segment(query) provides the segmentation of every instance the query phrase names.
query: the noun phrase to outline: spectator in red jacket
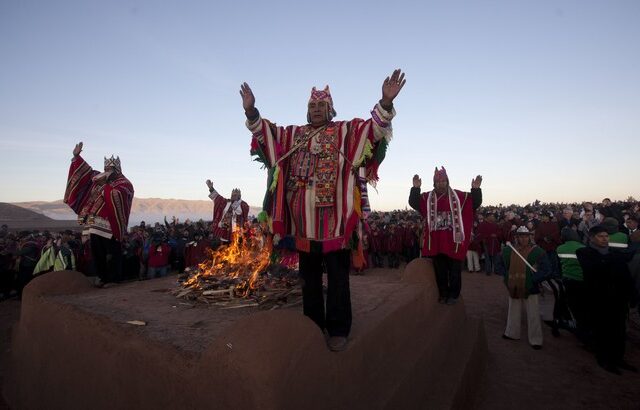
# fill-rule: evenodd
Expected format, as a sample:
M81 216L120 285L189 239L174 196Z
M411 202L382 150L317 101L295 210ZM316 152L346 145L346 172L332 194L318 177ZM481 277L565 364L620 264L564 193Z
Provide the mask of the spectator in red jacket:
M205 261L208 255L209 245L208 241L204 239L202 232L197 231L194 236L194 240L186 244L185 249L185 267L193 267Z
M535 231L535 243L543 249L546 253L551 265L551 276L559 276L559 260L556 251L557 247L561 244L559 224L551 221L549 215L543 212L542 219Z
M478 226L478 239L481 241L483 250L485 257L485 271L487 275L497 273L496 268L497 259L501 250L501 227L496 223L496 219L494 213L488 213L482 222Z
M386 226L386 239L385 237L386 246L385 246L388 257L388 264L389 268L398 268L400 263L400 256L402 252L403 248L403 232L402 228L394 223L392 223Z
M376 223L371 223L371 233L369 237L370 253L371 253L372 261L374 267L383 267L384 257L384 234L382 230Z
M170 254L171 250L170 246L164 241L161 234L155 233L152 237L149 249L148 260L147 279L158 277L166 276L168 272Z

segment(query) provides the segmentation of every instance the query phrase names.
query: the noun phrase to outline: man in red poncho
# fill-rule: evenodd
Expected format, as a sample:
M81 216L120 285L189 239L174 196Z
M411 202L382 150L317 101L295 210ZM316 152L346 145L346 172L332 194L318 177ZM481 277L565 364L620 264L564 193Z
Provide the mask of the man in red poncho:
M275 240L288 234L295 238L295 246L299 253L299 269L303 282L303 313L329 334L328 346L333 352L346 348L352 317L349 283L350 245L358 240L356 232L364 209L359 181L362 176L370 183L377 181L379 167L392 136L392 120L395 115L393 101L405 84L404 74L398 68L382 84L382 97L371 111L371 117L366 120L356 118L349 121L333 121L336 115L329 87L319 90L314 87L307 105L307 125L281 127L262 117L255 106L255 98L248 84L244 83L240 91L247 120L246 124L252 134L251 153L269 169L269 188L264 206L269 215ZM326 310L322 283L323 265L327 272L327 291Z
M233 232L244 228L245 223L248 222L249 205L244 201L241 200L241 191L236 188L232 190L231 198L228 199L219 194L214 188L211 180L207 180L206 183L209 189L209 198L214 202L213 213L212 232L215 238L217 238L223 243L228 243L231 241Z
M413 179L413 186L410 191L409 204L423 216L425 222L422 255L432 259L439 291L439 303L456 304L461 288L461 269L471 238L471 231L473 224L474 212L482 204L482 193L480 187L483 178L479 175L472 181L471 193L455 190L450 187L446 171L443 166L439 171L436 167L433 180L434 190L420 194L421 178L416 174Z
M104 158L104 172L95 171L80 155L83 145L81 141L75 146L69 171L67 185L63 202L70 206L77 215L79 224L84 226L83 233L89 233L92 254L98 279L96 285L100 286L105 283L114 282L120 279L122 254L121 243L122 237L126 233L134 192L133 187L129 180L122 174L120 158Z

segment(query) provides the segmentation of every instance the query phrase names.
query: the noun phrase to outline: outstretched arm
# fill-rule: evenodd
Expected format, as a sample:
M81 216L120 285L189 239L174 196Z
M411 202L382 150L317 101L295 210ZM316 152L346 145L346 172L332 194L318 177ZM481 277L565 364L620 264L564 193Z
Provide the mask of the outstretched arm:
M242 103L247 119L251 122L255 121L258 118L259 114L258 110L255 107L255 97L248 83L245 82L241 85L240 94L242 98Z
M393 101L397 96L405 84L406 83L405 74L399 69L395 69L391 76L386 78L383 83L382 90L382 97L380 103L383 108L388 111L393 108Z
M482 181L482 177L481 175L477 175L475 179L472 180L472 186L471 191L473 202L473 209L476 210L481 206L482 202L482 192L480 188Z
M252 135L251 147L250 152L252 156L257 156L256 160L262 163L268 168L275 167L282 153L286 152L289 148L292 132L285 132L285 127L277 126L269 121L261 117L257 108L255 108L255 98L253 92L246 82L241 85L240 93L245 114L247 118L246 125Z
M421 185L421 181L420 177L416 174L413 178L413 185L410 191L409 204L416 211L420 212L420 205Z
M372 144L384 139L388 143L392 137L392 131L391 122L395 115L395 111L393 106L393 102L406 82L405 75L400 69L396 69L393 73L384 80L382 86L382 97L371 112L372 128L373 132L370 141ZM384 152L375 154L381 161L384 157ZM386 146L381 149L386 152Z
M206 183L206 184L209 190L209 195L208 195L210 199L215 200L215 198L219 195L215 189L214 188L211 180L207 178Z
M82 141L77 144L76 145L73 151L73 155L74 159L81 153L83 147L83 143Z

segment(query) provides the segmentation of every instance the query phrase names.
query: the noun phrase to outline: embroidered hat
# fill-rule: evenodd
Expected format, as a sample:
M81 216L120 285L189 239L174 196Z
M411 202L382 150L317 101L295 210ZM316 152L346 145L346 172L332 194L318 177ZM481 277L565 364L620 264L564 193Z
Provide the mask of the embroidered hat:
M333 105L333 101L331 95L330 90L327 84L323 90L317 90L316 87L312 87L309 103L323 101L327 102L328 106L328 112L329 120L336 116L336 112ZM310 123L310 117L308 113L308 120Z
M235 187L232 191L232 196L236 194L239 196L241 195L241 193L240 189L236 188Z
M446 169L442 166L440 170L436 167L434 173L433 180L435 184L436 180L444 178L445 179L449 182L449 180L448 176L446 172Z
M121 172L121 162L119 156L115 158L113 154L110 158L104 157L104 165L105 169L110 166L112 166L116 168L118 172Z

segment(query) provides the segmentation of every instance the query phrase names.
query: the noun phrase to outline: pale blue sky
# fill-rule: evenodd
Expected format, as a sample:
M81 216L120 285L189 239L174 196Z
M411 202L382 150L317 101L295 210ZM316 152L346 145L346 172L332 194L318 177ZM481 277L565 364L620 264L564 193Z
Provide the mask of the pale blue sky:
M238 88L242 81L251 83L262 115L282 125L304 123L310 87L330 84L339 120L365 116L380 97L381 81L396 68L403 68L409 81L395 103L394 138L381 168L378 192L370 192L373 209L405 208L413 174L419 173L428 187L436 164L447 167L453 188L468 190L472 177L482 173L485 203L526 203L537 199L548 201L638 197L637 158L640 123L640 1L322 1L215 2L209 1L46 1L0 0L0 202L62 199L71 152L77 140L85 143L84 157L96 168L102 168L103 155L120 154L124 173L133 183L138 197L206 199L205 179L210 178L223 194L238 186L249 204L260 206L265 186L265 173L249 156L250 135L245 128Z

